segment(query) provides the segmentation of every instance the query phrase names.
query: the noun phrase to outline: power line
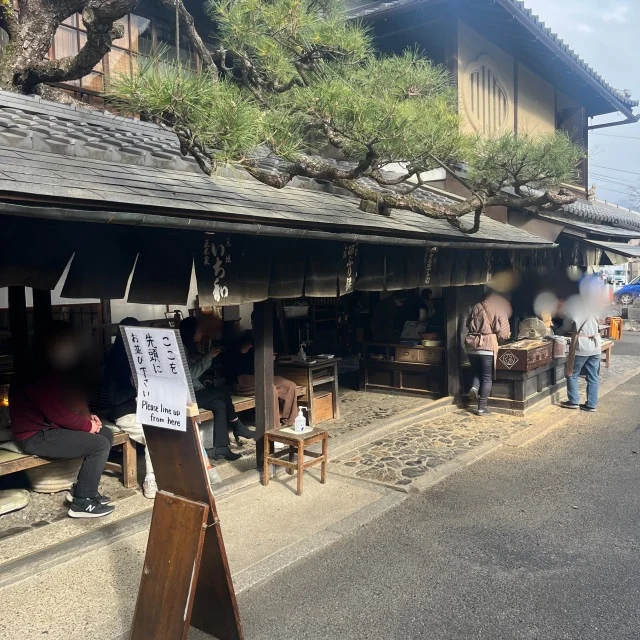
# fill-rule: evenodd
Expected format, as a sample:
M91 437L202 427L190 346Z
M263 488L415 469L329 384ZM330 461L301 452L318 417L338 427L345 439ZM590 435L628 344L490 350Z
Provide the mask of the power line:
M602 169L619 172L620 173L625 173L640 176L640 172L636 172L625 170L617 169L610 167L603 166L591 163L590 164L591 167L596 167Z
M636 136L629 136L610 134L601 134L593 133L590 135L594 136L607 137L614 138L627 139L640 140L640 137Z
M625 177L618 178L618 177L600 173L595 171L590 173L590 176L603 178L608 180L618 182L624 184L637 184L637 182L631 183L630 180L634 180L631 178L628 180L626 180Z
M625 192L607 187L603 187L603 190L624 195L630 197L634 194L630 194L627 190L627 192ZM623 207L622 207L620 208L625 208Z
M608 182L608 183L631 188L636 188L640 187L640 185L616 180L612 179L608 176L604 176L600 174L593 173L591 176L594 179L599 180L603 182Z

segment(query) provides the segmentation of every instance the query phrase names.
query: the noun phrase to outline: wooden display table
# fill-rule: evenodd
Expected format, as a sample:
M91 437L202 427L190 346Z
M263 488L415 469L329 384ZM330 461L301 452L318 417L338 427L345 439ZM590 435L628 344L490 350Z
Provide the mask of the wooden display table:
M426 347L418 345L389 344L369 342L363 344L363 356L361 362L361 388L367 391L401 391L422 394L437 398L445 395L446 384L445 347Z
M330 359L324 358L311 358L306 362L290 361L279 363L275 373L294 382L307 390L306 396L300 399L306 401L308 409L308 423L310 427L319 422L314 410L316 389L323 385L331 385L333 418L339 418L338 364L342 359L335 357Z
M292 474L297 470L297 496L302 495L304 470L321 463L321 483L325 484L328 459L328 431L312 428L302 433L296 433L292 427L278 429L269 430L265 434L265 449L263 479L264 487L268 486L270 478L269 468L270 464L287 467L287 473ZM274 453L270 453L270 442L277 442L289 447ZM312 445L322 441L322 453L317 453L306 449ZM294 462L294 457L297 452L297 461ZM289 460L283 460L286 455ZM310 459L305 461L305 456Z

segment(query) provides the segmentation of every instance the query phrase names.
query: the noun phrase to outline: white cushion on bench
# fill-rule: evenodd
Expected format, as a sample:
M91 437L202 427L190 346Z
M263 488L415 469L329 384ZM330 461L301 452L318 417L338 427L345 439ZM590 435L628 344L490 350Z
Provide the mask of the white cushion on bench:
M19 447L16 442L11 440L12 441L8 441L0 443L0 450L4 450L25 455L28 455L23 453Z

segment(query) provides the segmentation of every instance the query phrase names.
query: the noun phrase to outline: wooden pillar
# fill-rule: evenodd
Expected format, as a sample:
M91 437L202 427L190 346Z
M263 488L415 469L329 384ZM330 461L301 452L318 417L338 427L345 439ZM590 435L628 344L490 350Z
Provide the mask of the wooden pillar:
M459 320L460 316L459 303L459 289L455 287L448 287L443 290L445 314L445 353L447 372L447 394L459 402L462 396L461 375L461 369L459 337Z
M52 314L51 291L46 289L34 289L32 291L33 299L34 321L34 331L39 332L46 329L51 323L53 317Z
M28 351L28 330L27 321L26 292L24 287L20 286L9 286L8 291L9 313L9 326L11 334L11 340L14 371L19 371L25 365Z
M112 336L110 326L112 320L111 315L111 299L100 299L100 323L103 327L100 337L101 341L101 346L105 354L108 352L111 346L111 340Z
M273 341L273 304L271 300L254 304L253 324L254 340L255 374L256 400L255 410L256 419L257 469L262 470L264 461L264 432L275 427L277 418L274 414L273 380L274 376Z

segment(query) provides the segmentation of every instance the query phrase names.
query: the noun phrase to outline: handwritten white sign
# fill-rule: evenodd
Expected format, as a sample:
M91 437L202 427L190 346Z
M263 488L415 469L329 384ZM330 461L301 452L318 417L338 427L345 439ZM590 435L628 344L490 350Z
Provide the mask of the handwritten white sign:
M188 380L178 343L178 338L175 331L169 329L140 327L125 327L125 333L132 357L137 379L137 421L142 424L181 431L187 431L187 405L189 401Z

